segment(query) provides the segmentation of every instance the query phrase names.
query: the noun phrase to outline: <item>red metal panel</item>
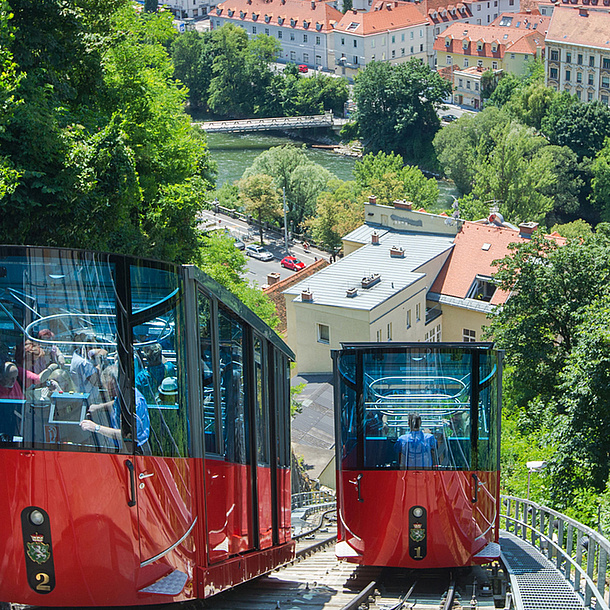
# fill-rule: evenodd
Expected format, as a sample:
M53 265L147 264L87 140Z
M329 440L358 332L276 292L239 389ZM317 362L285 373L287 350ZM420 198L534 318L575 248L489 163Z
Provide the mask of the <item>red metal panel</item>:
M272 505L271 472L268 467L263 467L257 466L257 485L258 507L259 531L259 546L262 550L273 545Z
M290 540L291 536L291 490L290 469L286 469L278 468L277 472L278 488L278 531L280 544Z
M476 473L480 481L477 502L473 503L473 480L471 472L378 470L374 471L344 471L340 473L341 483L338 499L339 523L339 539L347 542L356 552L349 560L368 565L381 565L416 568L446 567L472 564L472 556L481 550L488 542L497 540L496 516L498 505L497 473ZM427 512L427 554L423 560L414 560L409 555L409 509L415 505L424 507ZM358 474L362 474L360 489L362 502L358 502L358 491L355 482Z
M252 490L250 478L250 468L246 466L208 458L205 463L206 473L206 508L208 547L208 563L214 563L227 559L229 556L252 548L251 537L252 509Z

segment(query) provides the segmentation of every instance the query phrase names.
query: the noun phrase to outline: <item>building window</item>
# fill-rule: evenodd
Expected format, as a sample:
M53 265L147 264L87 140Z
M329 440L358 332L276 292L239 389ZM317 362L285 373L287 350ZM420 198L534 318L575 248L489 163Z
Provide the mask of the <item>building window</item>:
M583 61L583 56L582 54L578 54L577 57L577 61L578 65L582 65Z
M282 39L282 36L283 34L281 30L279 32L278 30L277 37L278 39Z
M486 302L490 302L496 290L496 285L491 277L488 276L476 275L475 279L472 284L465 298L480 300Z
M390 341L392 340L392 324L391 322L387 324L387 340Z
M556 80L558 75L558 71L557 68L550 68L550 78Z
M448 55L446 59L446 65L451 65L452 63L452 57Z
M308 53L304 53L303 56L303 62L307 64L309 63L309 58Z
M414 48L412 45L410 48L410 54L413 54L414 52Z
M513 53L510 54L510 59L514 60L515 58L515 54Z
M595 67L595 56L591 56L593 55L589 56L589 66L591 67Z
M472 81L468 80L466 82L466 87L467 89L471 89L471 82Z
M567 63L571 63L571 52L566 52L566 61Z
M602 61L602 65L603 69L610 69L610 58L606 58L604 57Z
M405 35L404 31L401 35L401 42L404 42L405 40Z
M377 330L376 334L376 338L377 342L381 342L382 338L382 332L381 330Z
M498 64L497 61L493 61L492 64L492 69L496 70L498 68Z
M601 98L602 103L608 105L609 101L609 96L607 95L602 95Z
M370 42L370 46L371 48L375 48L375 39L372 39Z
M605 75L606 76L602 76L601 81L601 83L602 87L606 88L610 88L610 77Z
M483 60L478 60L477 62L477 66L479 67L483 67Z
M475 82L475 91L479 91L479 83L477 82Z
M417 303L415 307L415 312L416 322L419 322L421 319L421 304Z
M394 49L392 49L392 58L395 58L396 53Z
M550 57L551 61L558 61L559 59L559 54L558 50L554 49L552 49L550 53Z
M295 40L295 36L293 32L291 32L290 35L290 40L293 41Z
M592 92L588 92L587 97L588 102L591 102L593 99L593 94Z
M469 62L468 58L464 58L464 68L467 68L469 66Z
M467 343L470 342L476 342L476 331L474 330L467 329L463 329L462 340Z
M358 56L354 55L353 58L353 64L356 65L358 64Z
M459 87L463 87L463 79L459 78L461 79L458 79L458 85Z
M594 85L594 78L593 74L589 74L588 77L588 85Z
M345 38L343 37L341 37L341 45L344 46L345 44Z
M401 48L401 55L404 56L405 54L405 48Z
M423 50L423 44L420 44L420 52L423 52L424 48Z
M321 44L321 40L320 36L316 36L316 45L320 45Z
M440 324L425 333L424 342L441 342L441 326Z
M406 313L406 327L408 330L411 326L411 309L408 309Z
M328 325L322 324L317 324L317 333L318 339L317 339L319 343L330 344L330 329Z
M308 42L308 36L307 34L303 34L303 42L306 43Z
M257 30L256 26L253 26L252 29L252 33L255 34L257 33Z
M395 44L395 37L396 36L392 35L391 40L392 44Z
M414 38L414 32L412 31L410 31L410 39L413 40Z
M269 35L269 28L265 28L265 33L268 37Z
M579 90L576 91L576 96L579 101L581 101L581 91Z
M582 73L578 72L577 75L577 83L582 83Z
M565 79L566 81L570 81L571 79L571 72L570 70L566 70L565 73Z
M355 39L354 38L353 43L354 48L357 48L358 44L357 45L357 40Z

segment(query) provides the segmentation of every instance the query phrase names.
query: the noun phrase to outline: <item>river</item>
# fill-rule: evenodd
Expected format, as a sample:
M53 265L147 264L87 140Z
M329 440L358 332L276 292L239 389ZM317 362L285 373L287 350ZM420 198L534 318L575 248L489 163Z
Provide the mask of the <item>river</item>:
M269 148L290 143L297 145L302 145L303 141L276 134L272 135L267 133L254 132L245 134L232 134L218 133L208 134L208 144L212 157L218 165L217 185L220 186L226 182L232 183L240 179L243 173L253 162L256 157ZM356 160L351 157L342 156L325 149L312 148L309 144L306 150L307 158L322 166L342 180L353 180L353 170ZM450 206L453 200L451 195L457 195L453 184L443 180L439 180L439 211Z

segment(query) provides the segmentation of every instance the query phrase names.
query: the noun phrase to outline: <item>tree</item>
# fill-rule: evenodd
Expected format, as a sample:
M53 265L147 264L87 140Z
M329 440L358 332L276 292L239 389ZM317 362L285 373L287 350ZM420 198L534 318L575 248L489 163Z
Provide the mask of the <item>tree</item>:
M578 343L583 313L599 296L607 293L610 276L610 242L602 226L595 235L569 240L564 246L535 232L532 239L512 246L513 253L496 263L498 269L495 278L500 288L513 294L502 307L495 310L491 325L491 333L499 347L507 350L507 364L512 367L515 402L521 408L533 409L535 399L546 405L555 399L562 410L559 387L561 383L560 376L569 355Z
M610 221L610 138L607 138L604 146L597 154L591 166L592 174L592 179L591 183L592 191L590 198L593 204L600 213L602 220L606 221Z
M254 174L242 179L239 183L239 187L246 211L251 214L257 217L259 224L260 242L263 246L263 222L276 220L282 213L280 195L271 176L264 174Z
M443 171L447 177L453 180L460 193L467 194L472 190L480 153L487 156L493 148L494 142L490 136L493 128L499 129L510 121L508 114L492 106L473 116L465 115L458 120L444 127L436 134L433 143L438 159Z
M364 145L368 151L396 152L408 160L432 164L431 142L441 123L435 109L451 94L451 84L418 60L414 59L394 66L387 62L370 62L355 78L353 97L357 107L355 117Z
M364 223L364 210L359 194L359 190L354 182L346 182L334 178L329 181L326 191L319 194L315 214L309 221L308 224L316 241L331 252L340 250L342 237Z
M582 219L578 219L569 223L552 225L551 232L552 233L556 232L563 237L569 239L590 237L593 231L591 225Z
M252 165L243 173L243 178L258 174L265 174L273 177L275 185L278 190L285 189L288 211L288 222L293 225L295 229L299 228L305 219L313 215L319 193L323 191L332 175L324 168L308 159L303 149L290 145L271 148L257 157Z
M491 135L496 144L488 155L479 154L481 159L476 167L475 182L473 193L478 199L485 201L499 201L500 211L508 221L519 223L525 221L541 221L553 206L553 199L543 192L556 182L556 175L552 172L548 159L540 150L547 144L544 138L535 135L532 130L516 122L512 122L492 131Z
M355 163L354 174L361 192L364 196L375 195L379 203L391 206L396 199L405 199L425 208L430 208L436 205L440 193L435 179L427 179L419 169L410 165L404 166L402 157L393 153L388 154L381 152L375 154L369 153Z

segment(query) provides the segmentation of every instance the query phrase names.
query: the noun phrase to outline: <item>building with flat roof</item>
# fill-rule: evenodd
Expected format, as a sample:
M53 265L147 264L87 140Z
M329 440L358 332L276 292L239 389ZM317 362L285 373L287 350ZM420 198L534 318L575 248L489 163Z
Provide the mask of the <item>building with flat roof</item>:
M488 316L495 307L505 302L509 295L498 289L493 279L493 261L509 254L509 244L529 239L538 223L524 223L517 228L503 222L499 214L482 221L472 222L414 210L406 202L395 202L394 207L365 203L365 224L343 238L345 257L285 291L287 327L286 341L296 353L298 374L326 373L332 370L330 352L344 342L420 341L425 342L445 341L458 342L483 340L483 330L489 323Z

